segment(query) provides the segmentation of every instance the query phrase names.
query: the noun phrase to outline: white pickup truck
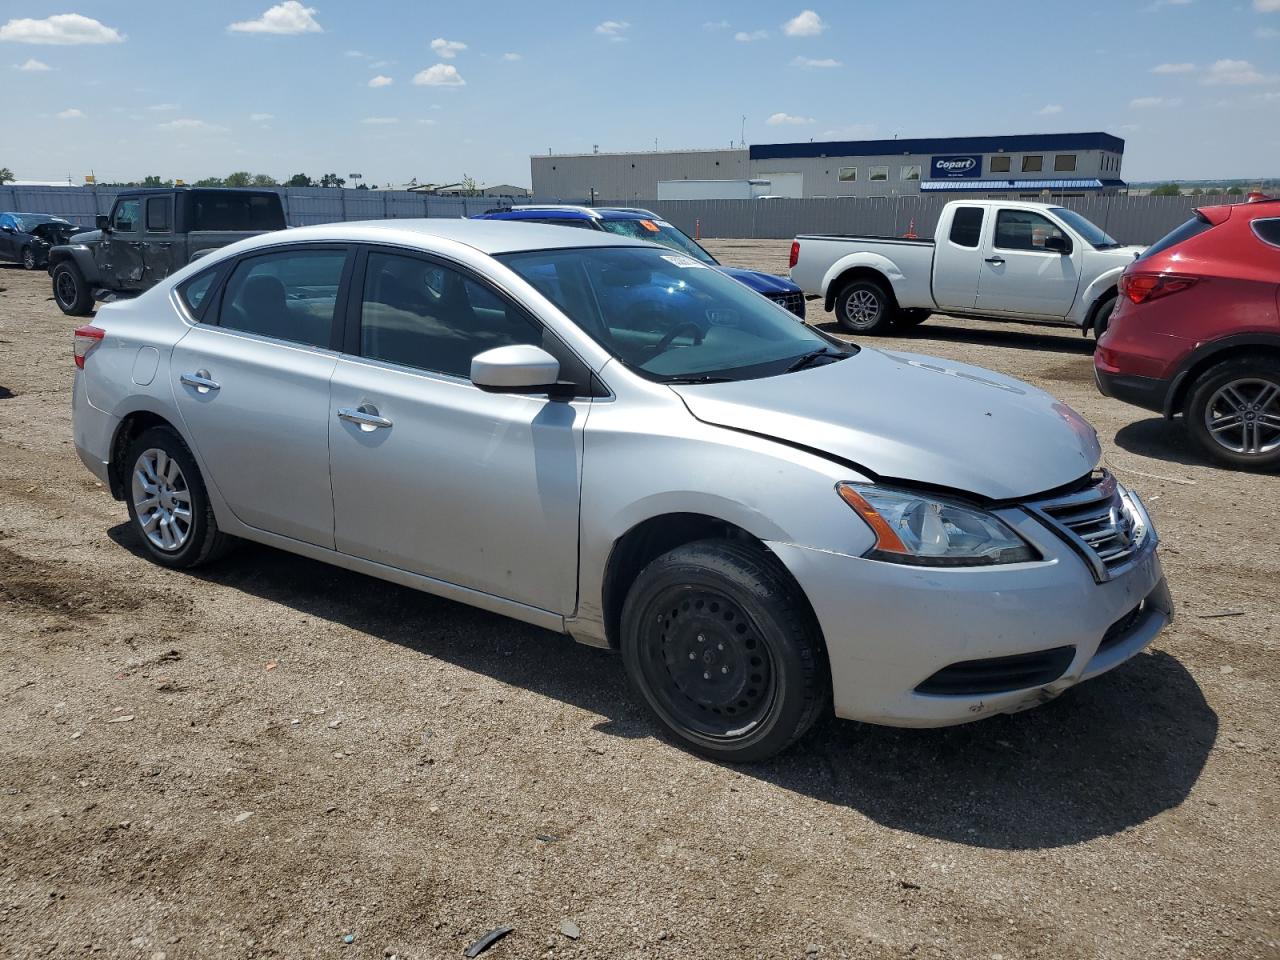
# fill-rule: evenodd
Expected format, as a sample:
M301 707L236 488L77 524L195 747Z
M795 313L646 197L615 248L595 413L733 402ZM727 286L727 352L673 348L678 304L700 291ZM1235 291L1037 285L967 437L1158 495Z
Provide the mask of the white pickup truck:
M826 310L835 311L839 324L850 333L878 334L921 322L934 312L973 317L1026 319L1072 324L1101 335L1114 308L1118 276L1144 248L1121 245L1079 213L1046 203L993 200L959 200L948 203L940 216L934 240L846 236L798 236L791 246L790 277L808 297L824 297Z

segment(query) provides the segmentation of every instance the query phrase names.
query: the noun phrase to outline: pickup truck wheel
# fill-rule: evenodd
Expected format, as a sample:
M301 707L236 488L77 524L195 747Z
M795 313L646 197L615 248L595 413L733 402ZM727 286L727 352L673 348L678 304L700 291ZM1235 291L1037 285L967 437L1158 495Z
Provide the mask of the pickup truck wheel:
M1209 369L1192 385L1185 412L1185 422L1190 433L1200 447L1217 461L1231 466L1258 469L1274 469L1280 466L1280 359L1267 358L1239 358L1225 361Z
M28 244L21 252L21 263L24 268L28 270L35 270L37 266L37 259L34 249Z
M52 274L52 287L55 301L64 314L71 316L87 316L92 313L93 305L92 292L78 268L71 262L64 261L56 265Z
M820 630L799 588L776 558L759 547L728 540L704 540L675 548L647 565L631 586L622 611L621 650L630 681L643 702L662 726L691 749L724 762L751 762L769 758L798 740L827 709L830 696L829 672Z
M1106 331L1117 303L1116 294L1112 294L1100 303L1094 314L1093 325L1095 339L1100 338Z
M882 285L872 280L854 280L842 289L835 299L835 312L840 326L849 333L886 334L893 325L897 311L891 297Z
M932 315L932 311L924 309L910 309L906 310L899 310L896 319L896 325L900 328L911 328L920 325Z

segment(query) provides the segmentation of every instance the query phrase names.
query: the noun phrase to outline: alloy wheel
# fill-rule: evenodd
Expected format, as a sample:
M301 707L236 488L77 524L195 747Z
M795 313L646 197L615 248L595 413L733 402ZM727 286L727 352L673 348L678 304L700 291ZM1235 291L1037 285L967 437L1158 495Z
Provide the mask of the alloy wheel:
M33 250L29 246L22 252L22 262L25 269L34 270L36 266L36 258Z
M1280 383L1264 378L1250 377L1233 380L1223 385L1212 395L1205 407L1204 422L1209 435L1219 445L1235 454L1250 456L1263 456L1280 449Z
M166 552L176 552L186 544L191 535L193 515L190 490L178 462L163 450L150 447L137 458L132 475L132 497L138 524L143 534L153 546Z
M857 289L846 298L844 310L846 318L851 326L861 329L874 325L880 315L882 307L879 297L872 291L867 289Z

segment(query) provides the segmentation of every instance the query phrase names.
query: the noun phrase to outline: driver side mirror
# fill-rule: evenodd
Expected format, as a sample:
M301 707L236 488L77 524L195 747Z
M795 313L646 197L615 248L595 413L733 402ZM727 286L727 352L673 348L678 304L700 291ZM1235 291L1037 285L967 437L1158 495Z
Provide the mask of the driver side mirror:
M491 349L476 355L471 361L470 380L475 386L490 392L522 393L555 392L559 375L559 361L540 347L524 344L516 344Z
M97 215L95 219L95 224L97 229L104 232L110 232L111 229L109 216L105 215Z
M1056 252L1062 255L1069 255L1072 251L1071 242L1067 237L1051 235L1046 237L1044 243L1044 249L1047 251Z
M0 227L3 232L11 234L15 232L15 228L12 226L7 224Z

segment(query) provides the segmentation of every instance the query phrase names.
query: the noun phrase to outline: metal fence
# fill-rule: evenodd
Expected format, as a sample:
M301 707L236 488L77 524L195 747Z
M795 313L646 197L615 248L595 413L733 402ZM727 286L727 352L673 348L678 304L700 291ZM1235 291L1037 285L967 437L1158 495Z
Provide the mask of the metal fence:
M921 237L931 236L943 206L954 196L923 195L888 198L830 198L757 200L657 201L648 206L692 235L709 238L786 239L802 233L902 236L912 230ZM512 201L493 198L449 198L402 191L278 187L290 226L354 220L431 217L464 218ZM1122 243L1150 244L1186 220L1196 206L1237 201L1242 197L1208 196L1193 197L1091 196L1080 198L1051 199L1088 217ZM0 210L51 213L90 225L97 214L108 213L121 187L28 187L0 186Z

